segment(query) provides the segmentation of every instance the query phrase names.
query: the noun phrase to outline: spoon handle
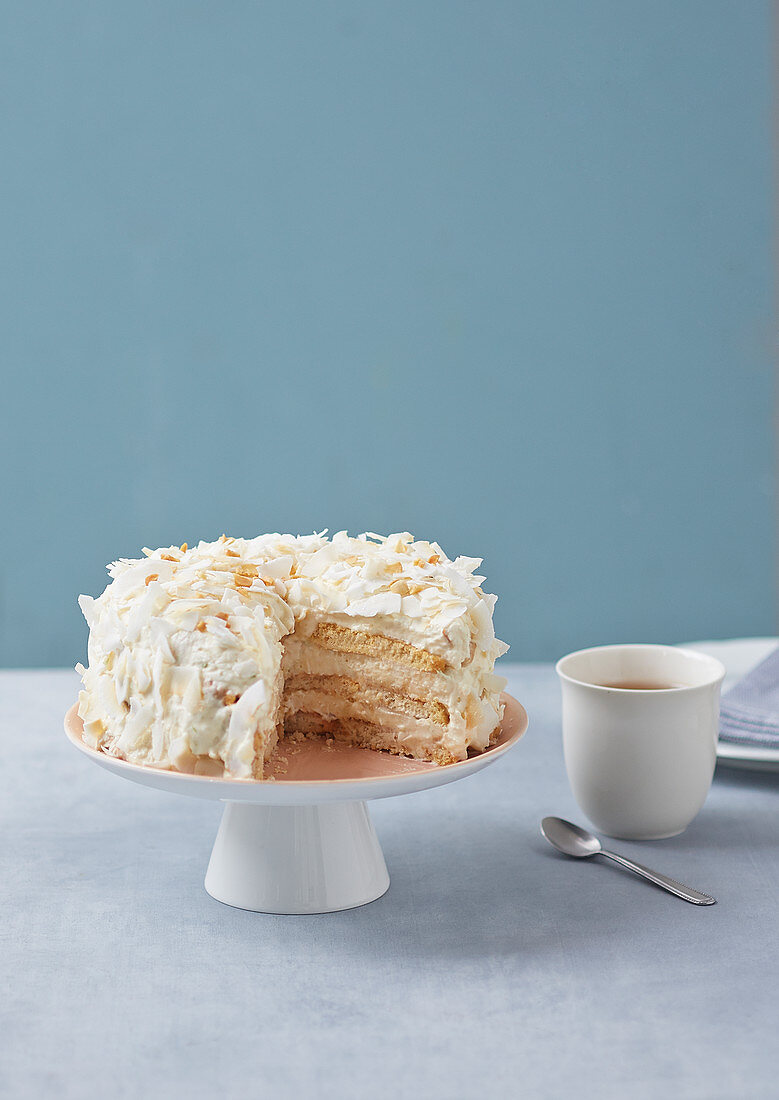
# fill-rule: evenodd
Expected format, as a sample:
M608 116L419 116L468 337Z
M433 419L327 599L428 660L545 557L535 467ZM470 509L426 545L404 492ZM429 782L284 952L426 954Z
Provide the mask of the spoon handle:
M716 904L716 899L706 894L685 886L669 877L614 853L602 849L598 854L612 860L675 895L693 904L702 905Z

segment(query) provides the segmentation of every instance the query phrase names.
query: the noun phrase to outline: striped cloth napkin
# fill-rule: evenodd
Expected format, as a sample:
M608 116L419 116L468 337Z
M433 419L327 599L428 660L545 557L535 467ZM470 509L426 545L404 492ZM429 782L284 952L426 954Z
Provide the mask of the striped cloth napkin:
M723 740L747 745L779 748L779 647L722 696L720 714L720 736Z

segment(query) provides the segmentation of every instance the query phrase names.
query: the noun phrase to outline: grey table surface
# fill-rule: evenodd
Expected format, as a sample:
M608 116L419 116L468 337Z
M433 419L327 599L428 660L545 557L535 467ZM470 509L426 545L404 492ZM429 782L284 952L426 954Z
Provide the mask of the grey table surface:
M718 897L718 906L692 907L602 861L577 863L555 854L538 835L539 818L550 812L583 821L568 788L562 758L558 689L550 666L511 666L503 669L531 718L525 739L497 765L451 786L372 804L372 813L392 877L389 893L369 906L335 915L295 917L257 915L223 906L204 893L203 878L221 806L142 788L96 768L66 742L61 721L77 690L76 674L64 671L0 672L0 770L3 902L0 929L0 1095L10 1097L502 1097L758 1098L779 1096L777 920L779 857L779 775L718 770L708 802L687 833L669 841L613 846Z

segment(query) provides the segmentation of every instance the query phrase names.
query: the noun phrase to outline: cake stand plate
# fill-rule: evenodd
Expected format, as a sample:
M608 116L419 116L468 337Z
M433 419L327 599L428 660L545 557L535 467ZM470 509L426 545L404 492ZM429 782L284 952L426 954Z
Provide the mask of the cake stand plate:
M75 705L65 715L65 732L73 745L101 767L133 782L170 792L226 803L205 879L206 891L217 900L242 909L277 914L306 914L332 912L356 907L380 898L389 887L389 873L365 801L422 791L472 775L500 759L526 732L528 721L524 708L510 695L503 694L504 716L497 741L486 751L455 764L441 766L366 749L343 746L322 739L280 743L268 778L261 781L226 778L222 775L190 774L130 763L90 748L82 739L83 728Z

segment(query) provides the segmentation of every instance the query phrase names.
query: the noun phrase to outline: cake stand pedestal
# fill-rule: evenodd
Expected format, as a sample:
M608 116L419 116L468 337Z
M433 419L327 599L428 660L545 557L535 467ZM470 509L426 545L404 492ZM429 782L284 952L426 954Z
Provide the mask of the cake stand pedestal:
M364 800L305 806L267 806L230 802L225 808L205 878L205 889L215 899L240 908L265 912L295 914L330 912L363 905L382 896L389 887L389 877L379 842Z
M307 914L332 912L359 906L380 898L389 887L389 875L365 800L397 796L431 788L466 777L499 760L520 739L527 727L527 714L518 702L504 693L505 712L497 742L486 751L457 764L442 767L389 754L308 741L279 750L278 774L269 780L255 781L182 773L129 763L92 749L82 741L83 728L74 705L65 716L65 731L75 747L103 768L138 784L172 792L226 803L205 879L205 890L217 900L242 909L275 914Z

